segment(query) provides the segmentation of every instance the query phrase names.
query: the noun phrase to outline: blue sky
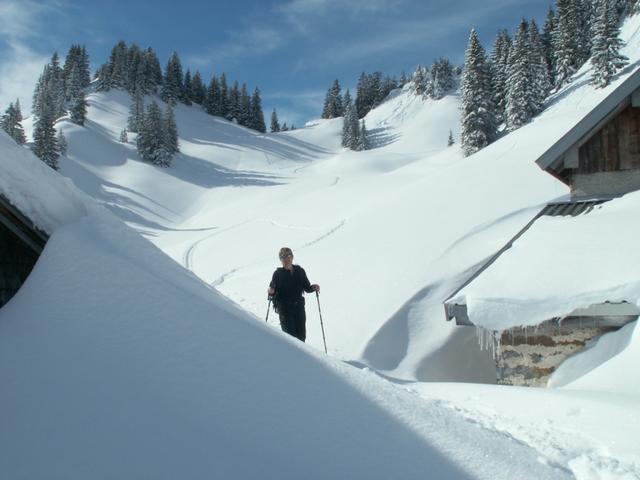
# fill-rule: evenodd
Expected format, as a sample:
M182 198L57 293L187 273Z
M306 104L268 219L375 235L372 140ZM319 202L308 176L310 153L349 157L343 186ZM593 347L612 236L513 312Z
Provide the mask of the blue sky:
M207 82L212 73L226 72L229 79L247 83L249 89L260 86L266 117L275 106L281 120L301 126L305 121L319 116L325 92L336 77L344 87L354 88L360 72L380 71L391 74L410 73L418 63L429 64L436 57L445 56L461 64L470 28L476 28L486 49L490 49L498 28L508 28L513 31L522 17L534 18L542 25L551 0L294 0L276 1L238 0L231 2L201 1L94 1L54 0L50 1L0 0L0 109L4 109L18 95L25 108L29 107L32 89L43 65L56 49L63 58L71 43L85 44L90 54L93 69L105 62L112 46L120 39L155 48L163 65L172 51L179 52L184 68L199 69Z

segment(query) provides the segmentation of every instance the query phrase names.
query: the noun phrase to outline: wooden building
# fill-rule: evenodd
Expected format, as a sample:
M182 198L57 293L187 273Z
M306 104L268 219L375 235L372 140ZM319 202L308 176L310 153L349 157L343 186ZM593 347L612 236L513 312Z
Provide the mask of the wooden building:
M590 197L612 197L640 189L640 70L637 70L614 90L611 94L539 158L536 162L541 168L570 186L573 198Z
M540 167L569 186L571 194L570 199L552 203L544 207L528 224L477 270L444 301L446 320L455 320L458 325L474 325L473 318L469 317L466 304L458 294L486 271L528 231L536 221L545 216L570 218L579 215L587 215L596 208L615 197L640 189L640 68L616 88L601 102L536 160ZM549 318L534 326L515 328L500 332L491 332L496 344L497 383L533 386L544 386L552 373L567 357L583 349L587 343L601 335L618 329L639 318L640 310L635 304L624 301L611 302L603 292L602 302L574 310L562 318ZM562 252L557 252L558 258L562 258Z
M32 222L9 202L4 196L0 195L0 308L6 304L22 285L32 270L48 238L46 234L34 226Z

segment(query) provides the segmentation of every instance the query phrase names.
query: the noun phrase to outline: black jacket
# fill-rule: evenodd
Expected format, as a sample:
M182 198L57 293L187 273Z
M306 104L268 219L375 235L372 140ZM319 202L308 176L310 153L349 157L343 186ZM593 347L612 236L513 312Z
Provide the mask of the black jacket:
M275 289L275 297L279 303L288 303L295 302L301 299L303 291L310 293L314 291L311 286L304 269L297 265L293 265L293 271L289 271L282 267L276 269L272 277L270 287Z

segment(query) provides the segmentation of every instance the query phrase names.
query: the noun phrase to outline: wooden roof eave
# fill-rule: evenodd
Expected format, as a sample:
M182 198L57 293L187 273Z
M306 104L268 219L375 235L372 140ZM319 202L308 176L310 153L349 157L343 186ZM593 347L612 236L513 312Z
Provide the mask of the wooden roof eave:
M565 167L565 159L574 149L576 150L587 141L622 110L631 104L636 105L634 100L640 95L640 69L638 69L604 99L572 128L540 156L536 161L539 167L549 172L566 183L566 179L561 178L560 173Z
M48 239L48 235L37 227L2 195L0 195L0 224L4 225L9 230L39 255L42 251Z

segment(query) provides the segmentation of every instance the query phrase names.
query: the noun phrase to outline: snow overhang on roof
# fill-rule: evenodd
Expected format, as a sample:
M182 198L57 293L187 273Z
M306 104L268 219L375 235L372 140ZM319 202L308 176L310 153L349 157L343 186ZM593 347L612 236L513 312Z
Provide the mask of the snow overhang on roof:
M16 208L2 195L0 195L0 223L30 247L33 251L39 254L43 249L48 239L46 234L34 226L32 222Z
M569 201L549 203L526 225L495 254L479 268L444 301L444 308L447 321L455 319L457 325L476 325L469 317L466 302L457 299L459 293L465 289L488 269L508 250L512 247L517 240L527 232L537 220L544 216L553 217L575 217L588 214L603 203L607 202L612 198L600 198L598 199L584 199ZM634 305L625 303L625 307L620 307L620 302L610 302L603 298L602 303L585 308L576 309L567 316L600 317L613 317L636 315L640 314L640 310Z
M578 148L596 133L610 120L630 104L640 107L640 69L636 69L631 75L618 86L572 128L539 157L536 161L539 167L546 171L555 172L560 172L565 166L570 168L577 167L578 153Z

